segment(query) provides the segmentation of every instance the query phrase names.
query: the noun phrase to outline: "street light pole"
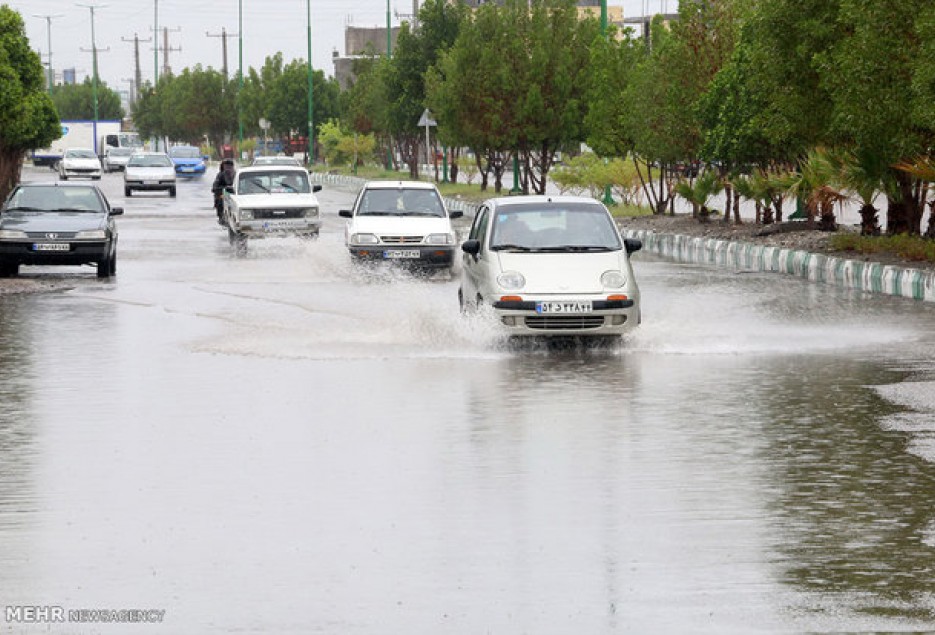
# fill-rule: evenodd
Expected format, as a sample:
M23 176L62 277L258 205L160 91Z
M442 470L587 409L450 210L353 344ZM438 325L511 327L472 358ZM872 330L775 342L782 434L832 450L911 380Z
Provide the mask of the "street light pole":
M153 88L155 89L158 82L159 75L158 64L158 54L159 50L158 41L158 0L154 0L154 23L153 27L154 57L154 77Z
M47 53L48 63L48 91L51 95L53 89L54 73L52 62L51 28L51 20L56 18L63 17L63 14L47 15L36 15L35 13L33 17L45 19L47 23L47 31L48 49Z
M389 62L392 54L391 33L390 0L387 0L386 7L386 20L387 42L387 61ZM391 170L393 165L392 158L392 144L389 135L387 135L388 144L387 151L387 158L386 167L387 171Z
M242 152L241 148L243 144L243 121L241 109L243 82L243 23L243 0L238 0L239 20L238 38L239 50L238 90L237 101L237 110L239 134L239 139L238 152Z
M308 109L307 116L308 120L307 137L307 153L309 165L313 165L315 161L314 136L313 115L313 78L312 55L312 34L311 19L310 0L306 0L307 10L307 43L308 49L307 76L308 88Z
M96 123L99 118L98 85L98 72L97 51L95 33L95 10L106 6L107 5L80 4L76 5L90 9L92 38L92 54L93 76L92 89L93 111L93 119Z
M601 0L601 33L606 42L608 36L608 15L607 0ZM616 204L611 193L611 187L609 183L605 187L602 202L606 205L610 206ZM605 158L604 162L607 163L607 159Z

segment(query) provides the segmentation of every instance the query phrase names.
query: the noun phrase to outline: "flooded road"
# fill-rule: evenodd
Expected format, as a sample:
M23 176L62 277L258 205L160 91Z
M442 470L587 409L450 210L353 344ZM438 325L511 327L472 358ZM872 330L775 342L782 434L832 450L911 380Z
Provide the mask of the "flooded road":
M118 278L100 282L92 269L22 269L22 275L62 278L73 288L63 293L0 297L0 626L1 633L778 633L935 630L935 315L932 307L902 299L868 296L782 277L667 263L639 254L634 264L643 292L643 325L617 348L591 350L505 347L489 320L459 316L456 281L351 267L336 210L349 207L354 193L329 189L320 193L325 222L319 241L277 240L251 244L246 258L233 257L225 232L213 222L208 180L181 184L176 201L159 194L123 199L120 175L106 175L102 185L114 205L121 205ZM77 611L165 611L144 623L95 623ZM63 607L66 622L25 624L22 606ZM26 169L27 178L52 178L46 171Z

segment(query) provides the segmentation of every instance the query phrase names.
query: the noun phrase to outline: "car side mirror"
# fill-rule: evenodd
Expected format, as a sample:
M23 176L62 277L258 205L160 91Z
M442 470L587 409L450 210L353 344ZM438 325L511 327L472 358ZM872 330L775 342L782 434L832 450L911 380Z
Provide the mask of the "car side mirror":
M342 209L344 210L339 210L338 215L341 217L348 218L352 218L353 216L352 211L350 210Z
M111 216L123 215L125 210L121 207L115 207L110 209L109 214Z
M463 216L463 211L459 210L454 210L456 211L450 211L449 214L449 218L459 218Z
M642 241L639 239L628 238L623 240L627 254L631 254L642 249Z
M479 240L473 239L462 242L462 251L468 254L476 257L480 250L481 244Z
M312 186L312 191L313 193L321 191L323 188L323 186L318 184Z

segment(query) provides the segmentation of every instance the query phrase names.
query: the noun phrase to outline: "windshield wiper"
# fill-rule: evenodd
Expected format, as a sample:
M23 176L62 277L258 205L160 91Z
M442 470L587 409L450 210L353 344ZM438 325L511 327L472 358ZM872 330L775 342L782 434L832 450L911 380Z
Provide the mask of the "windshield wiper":
M100 210L93 210L85 208L60 208L53 211L60 212L65 212L86 213L93 213L100 212Z
M365 212L361 212L357 215L362 216L371 216L369 215L378 216L386 216L395 215L395 212L385 211L367 211Z
M515 244L503 243L505 244L501 244L493 245L489 248L493 251L506 250L511 250L527 252L532 251L532 248Z
M21 206L19 207L12 207L7 209L8 212L15 211L24 211L35 212L50 211L43 208L30 207L26 206Z

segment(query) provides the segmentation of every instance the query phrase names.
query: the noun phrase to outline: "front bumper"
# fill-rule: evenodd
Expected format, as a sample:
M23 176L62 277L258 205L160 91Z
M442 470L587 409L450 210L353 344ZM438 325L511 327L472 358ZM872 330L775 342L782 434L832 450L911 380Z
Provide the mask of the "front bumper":
M622 300L609 300L604 296L573 296L563 298L548 297L530 298L521 300L499 301L493 303L493 308L502 325L510 335L527 336L589 336L622 335L636 326L640 320L638 303L632 299ZM556 303L589 301L592 310L585 312L543 312L537 308L541 302Z
M49 244L49 240L44 242L17 240L19 241L0 241L0 263L26 265L78 265L96 263L107 258L111 250L110 241L58 241L50 244L67 245L67 250L63 247L58 248L62 250L46 251L37 248L37 244Z
M321 222L320 217L311 218L285 219L263 219L243 220L233 223L231 227L235 232L248 237L257 237L293 235L319 234Z
M64 177L71 178L101 178L102 174L102 170L98 169L72 169L66 168L62 170Z
M373 262L378 261L391 262L404 265L410 265L434 267L447 267L452 265L455 248L449 245L384 245L362 246L352 245L348 247L352 256L359 260Z
M203 165L198 165L186 166L178 165L175 169L177 176L182 177L188 177L203 176L206 172L206 167Z
M125 187L133 190L152 191L170 190L176 186L176 181L161 180L157 182L141 181L125 181Z

